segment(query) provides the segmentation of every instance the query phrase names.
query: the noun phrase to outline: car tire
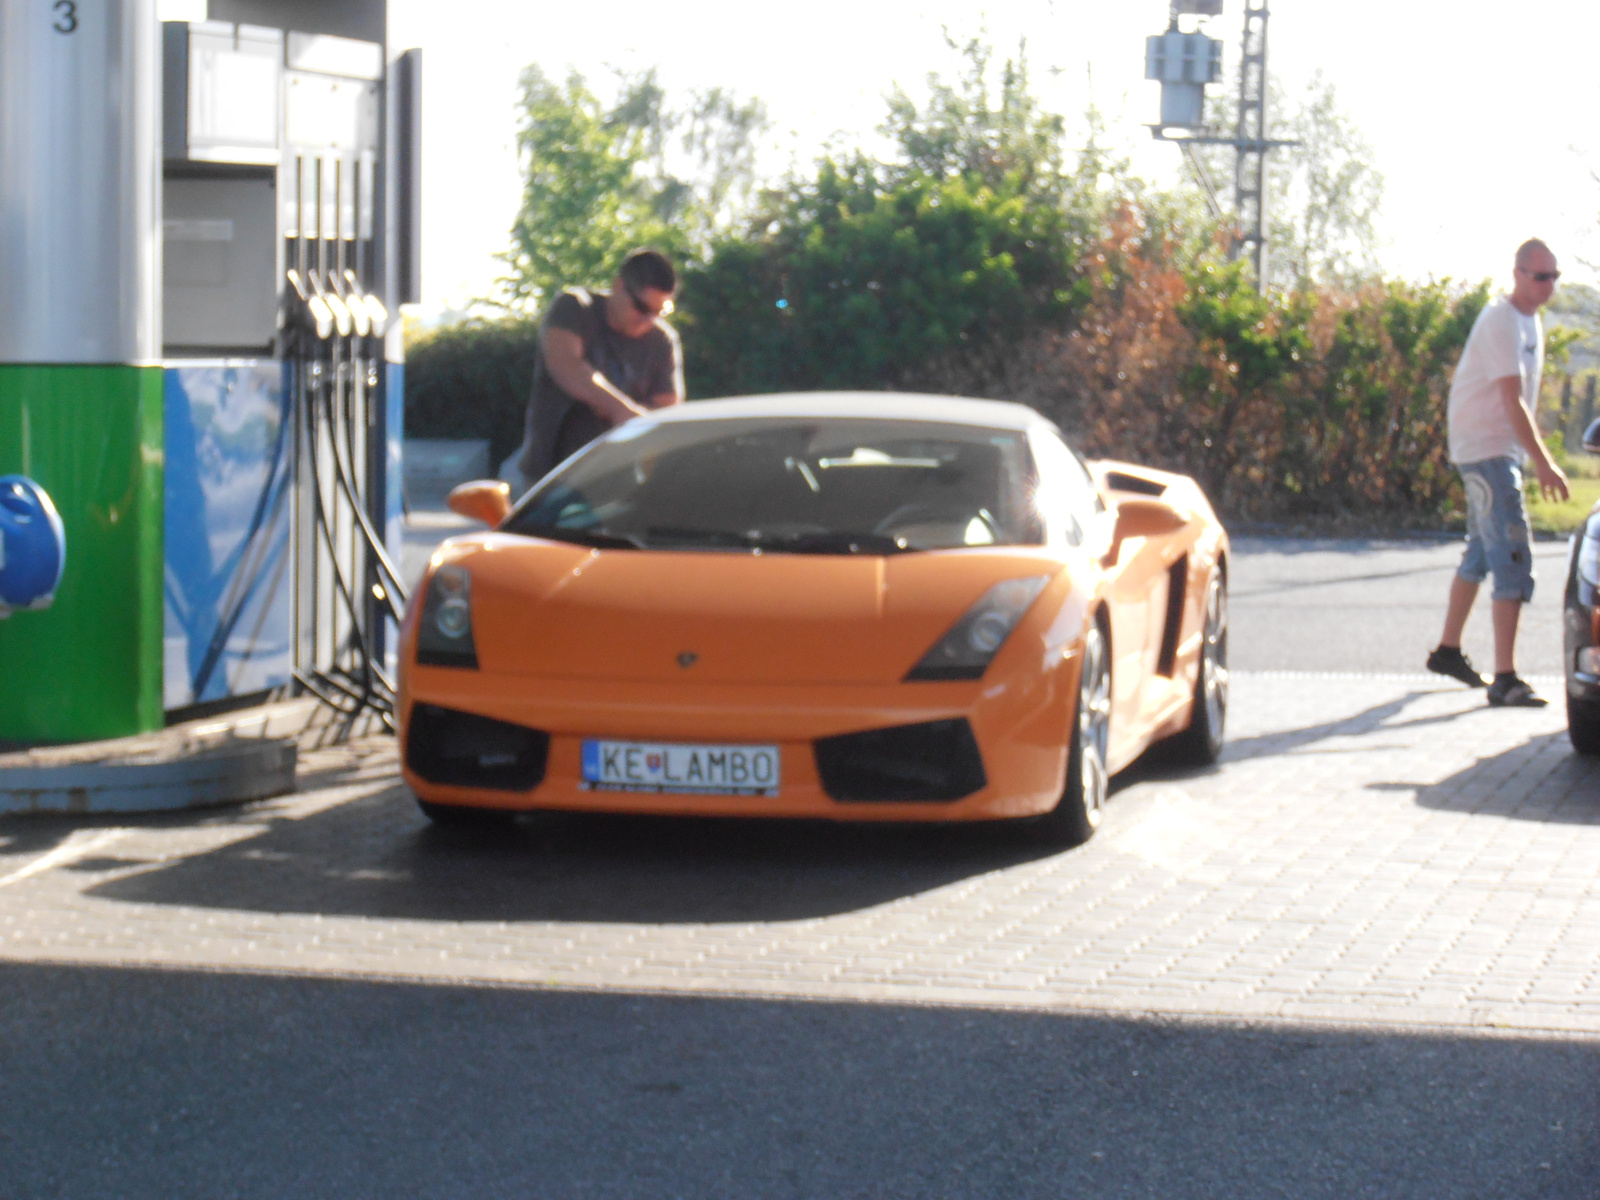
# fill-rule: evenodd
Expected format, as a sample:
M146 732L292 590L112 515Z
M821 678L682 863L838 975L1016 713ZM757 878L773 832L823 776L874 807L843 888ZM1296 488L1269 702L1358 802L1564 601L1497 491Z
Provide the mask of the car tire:
M1111 709L1110 660L1106 639L1098 624L1092 624L1085 636L1069 748L1065 789L1054 810L1038 818L1038 830L1043 840L1052 845L1076 846L1088 841L1100 824L1109 791L1106 765Z
M478 808L429 802L417 797L417 804L429 821L438 826L455 829L478 829L489 830L507 828L513 821L516 814L503 810Z
M1570 741L1576 753L1587 756L1600 756L1600 703L1574 697L1569 694L1567 698L1568 733Z
M1207 590L1199 662L1193 698L1191 723L1187 729L1169 739L1167 744L1171 758L1184 765L1207 766L1216 763L1223 749L1229 686L1229 672L1227 659L1228 607L1225 577L1220 570L1214 573Z

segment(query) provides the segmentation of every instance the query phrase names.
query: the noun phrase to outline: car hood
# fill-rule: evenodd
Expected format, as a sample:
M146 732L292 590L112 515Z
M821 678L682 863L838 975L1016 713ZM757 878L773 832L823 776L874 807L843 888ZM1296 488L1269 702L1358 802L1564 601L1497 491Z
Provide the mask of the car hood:
M898 682L983 592L1002 579L1060 572L1062 563L1038 548L994 548L910 553L891 557L603 550L491 532L447 544L443 555L471 571L474 638L481 669L494 673L620 681L742 683L867 684Z

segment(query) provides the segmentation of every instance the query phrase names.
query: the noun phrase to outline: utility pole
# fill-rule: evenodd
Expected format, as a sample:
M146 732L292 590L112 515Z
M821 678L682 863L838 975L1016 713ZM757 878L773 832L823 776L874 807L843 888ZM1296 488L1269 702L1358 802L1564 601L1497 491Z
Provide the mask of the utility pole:
M1246 0L1240 65L1238 117L1235 136L1235 197L1240 229L1236 236L1234 255L1247 250L1252 260L1259 291L1268 277L1268 202L1266 165L1267 151L1275 144L1268 141L1268 87L1267 82L1268 0Z
M1204 86L1220 78L1221 42L1197 31L1183 32L1178 21L1181 15L1219 16L1222 0L1171 0L1170 24L1166 33L1146 39L1146 77L1162 82L1161 122L1150 127L1156 139L1178 142L1215 215L1222 216L1216 190L1193 148L1197 145L1227 145L1235 149L1234 185L1236 224L1229 246L1230 260L1248 251L1258 291L1266 289L1269 268L1268 231L1267 153L1273 149L1298 143L1269 138L1267 51L1268 0L1243 0L1245 10L1241 52L1238 119L1232 136L1223 136L1203 121Z

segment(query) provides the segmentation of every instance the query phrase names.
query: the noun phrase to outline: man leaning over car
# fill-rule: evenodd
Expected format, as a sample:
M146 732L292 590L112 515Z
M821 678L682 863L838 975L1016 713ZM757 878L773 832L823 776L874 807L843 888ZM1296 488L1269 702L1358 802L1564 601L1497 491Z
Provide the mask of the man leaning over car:
M550 305L542 323L532 394L527 412L524 442L514 464L522 479L510 479L515 492L533 484L557 464L611 428L648 411L681 403L685 396L681 347L677 333L662 319L670 313L678 280L670 261L658 251L643 248L628 255L608 291L572 287L563 291Z

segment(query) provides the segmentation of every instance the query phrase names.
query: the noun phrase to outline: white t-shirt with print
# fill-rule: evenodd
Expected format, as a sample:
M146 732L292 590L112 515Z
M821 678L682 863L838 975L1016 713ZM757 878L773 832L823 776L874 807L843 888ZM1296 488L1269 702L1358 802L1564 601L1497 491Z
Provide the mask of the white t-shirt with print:
M1452 463L1471 463L1497 457L1511 457L1521 462L1525 456L1500 398L1499 380L1509 377L1519 377L1522 401L1531 414L1535 413L1543 365L1543 334L1539 316L1522 314L1504 295L1485 306L1472 328L1452 380L1448 409L1449 456Z

